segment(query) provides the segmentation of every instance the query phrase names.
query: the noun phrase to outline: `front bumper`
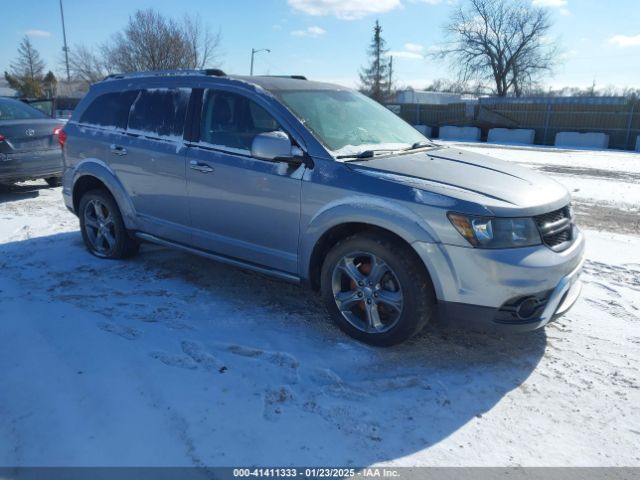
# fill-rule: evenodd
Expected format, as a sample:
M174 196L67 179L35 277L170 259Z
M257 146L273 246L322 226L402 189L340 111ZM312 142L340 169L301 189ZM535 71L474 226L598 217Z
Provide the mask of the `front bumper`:
M13 182L52 177L58 177L62 176L63 165L61 152L59 148L7 154L0 154L0 181L7 182Z
M413 244L431 274L438 301L438 317L444 323L483 329L520 330L532 330L543 326L566 312L578 298L581 288L578 278L584 261L585 240L583 234L576 229L576 239L569 248L561 252L555 252L543 245L532 247L495 250L488 250L421 242ZM532 315L520 316L518 308L525 299L531 299L536 306Z
M442 301L437 304L438 309L437 314L438 321L444 325L484 331L489 330L512 332L530 331L543 327L566 313L575 303L579 297L582 287L579 277L583 266L582 261L577 268L566 276L562 277L554 289L550 292L541 292L545 297L544 303L540 305L537 313L527 318L520 318L511 311L507 310L503 307L495 308L483 306ZM531 298L526 295L520 298Z

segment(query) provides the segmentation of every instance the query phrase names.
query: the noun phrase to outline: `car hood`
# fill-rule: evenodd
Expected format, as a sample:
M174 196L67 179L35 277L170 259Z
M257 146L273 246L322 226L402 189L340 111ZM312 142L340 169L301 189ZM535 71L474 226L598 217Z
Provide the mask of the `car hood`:
M376 157L347 164L360 172L437 193L479 203L494 210L513 209L526 210L526 214L536 214L565 206L570 200L570 195L566 188L552 179L536 171L494 158L456 148L443 147L414 153Z

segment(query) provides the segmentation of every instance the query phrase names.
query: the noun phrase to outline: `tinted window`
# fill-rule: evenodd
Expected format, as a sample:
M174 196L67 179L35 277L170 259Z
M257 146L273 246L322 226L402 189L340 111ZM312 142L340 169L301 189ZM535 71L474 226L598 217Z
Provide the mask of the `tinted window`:
M142 91L131 108L127 130L133 133L147 134L153 136L182 137L187 109L191 92L190 89L152 89Z
M253 139L257 134L281 129L278 124L269 113L257 104L240 95L212 90L207 90L204 98L200 130L201 134L201 141L216 146L221 146L250 152Z
M13 99L0 99L0 121L9 120L33 119L42 118L49 118L47 115L24 103Z
M125 128L129 109L140 91L135 90L131 91L107 93L96 98L81 116L80 123L95 125L99 126Z

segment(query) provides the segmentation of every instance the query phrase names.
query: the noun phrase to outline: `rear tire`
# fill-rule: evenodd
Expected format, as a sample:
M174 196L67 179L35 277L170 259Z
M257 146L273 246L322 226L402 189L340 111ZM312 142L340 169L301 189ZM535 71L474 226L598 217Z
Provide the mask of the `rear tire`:
M403 342L416 334L428 323L434 312L436 300L432 283L419 258L409 246L384 233L364 233L351 236L339 242L331 249L322 265L321 276L321 293L327 307L340 328L355 339L371 345L387 347Z
M62 185L62 179L59 177L47 177L49 178L45 178L46 183L51 187L58 187Z
M115 259L123 259L135 255L139 249L139 242L131 237L126 229L119 209L115 201L109 192L103 189L97 189L86 192L80 199L78 211L82 236L86 247L90 253L100 258Z

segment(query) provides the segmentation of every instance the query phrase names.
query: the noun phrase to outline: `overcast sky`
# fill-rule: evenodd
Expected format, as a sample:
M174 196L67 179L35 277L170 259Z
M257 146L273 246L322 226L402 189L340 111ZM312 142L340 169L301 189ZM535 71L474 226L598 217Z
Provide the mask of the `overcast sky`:
M251 48L271 48L271 53L262 52L256 55L255 74L304 74L311 78L356 86L359 67L366 63L366 51L374 21L378 18L383 28L383 35L394 57L396 79L399 84L422 88L434 79L452 77L445 63L437 62L428 56L442 41L442 29L457 1L453 0L128 0L63 0L69 48L77 44L98 45L124 26L134 9L151 7L179 20L185 13L198 16L214 30L220 30L222 37L220 61L227 73L248 74ZM559 39L562 50L562 60L554 75L544 81L551 86L590 86L594 80L599 88L608 85L640 87L640 3L636 0L533 0L534 4L549 9L554 21L553 35ZM62 33L58 0L21 0L3 8L3 27L0 31L0 69L6 70L16 55L17 46L24 35L29 35L49 68L61 72Z

